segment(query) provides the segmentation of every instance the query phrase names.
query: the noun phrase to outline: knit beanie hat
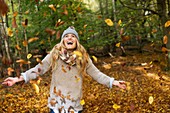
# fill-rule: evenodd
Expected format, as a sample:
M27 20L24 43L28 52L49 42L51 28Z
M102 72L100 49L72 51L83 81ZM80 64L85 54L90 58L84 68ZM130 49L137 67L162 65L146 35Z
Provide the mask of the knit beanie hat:
M75 35L79 41L79 37L77 32L73 26L70 26L72 27L68 27L66 30L65 29L61 37L61 39L63 39L65 35L70 33Z

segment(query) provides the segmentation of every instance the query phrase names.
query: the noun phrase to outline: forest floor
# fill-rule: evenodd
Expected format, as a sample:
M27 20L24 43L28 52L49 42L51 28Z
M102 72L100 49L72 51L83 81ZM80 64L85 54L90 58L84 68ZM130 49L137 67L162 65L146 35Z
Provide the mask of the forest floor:
M83 87L83 91L84 109L83 113L166 113L170 112L170 72L164 71L164 68L166 64L165 56L163 53L151 52L142 52L144 53L131 52L129 51L126 57L124 57L117 55L105 57L98 58L98 62L94 64L99 68L100 72L101 71L107 75L114 78L118 80L123 80L127 82L127 90L122 90L115 86L111 90L105 86L100 84L95 81L90 77L84 77ZM31 84L23 84L19 83L11 87L5 87L0 84L0 96L1 94L0 103L0 109L1 113L47 113L50 111L47 107L47 99L49 95L50 79L52 78L47 74L42 76L42 80L40 84L39 83L40 93L36 94L35 90L32 88ZM0 81L4 81L1 78Z

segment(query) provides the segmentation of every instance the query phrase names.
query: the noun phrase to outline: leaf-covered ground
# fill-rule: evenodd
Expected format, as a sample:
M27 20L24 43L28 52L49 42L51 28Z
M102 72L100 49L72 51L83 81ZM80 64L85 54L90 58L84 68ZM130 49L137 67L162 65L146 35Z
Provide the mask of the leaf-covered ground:
M99 84L88 76L84 78L83 87L84 112L82 113L155 113L166 113L170 112L170 73L162 70L166 64L164 55L160 53L149 52L144 54L135 53L129 54L125 57L118 56L98 58L98 62L94 64L100 69L100 70L106 74L119 80L123 80L127 81L127 90L121 90L114 86L110 89L103 85ZM0 109L1 113L47 113L50 111L47 107L47 100L50 84L50 78L51 80L50 74L47 74L42 77L41 83L39 85L40 91L37 95L31 84L23 84L19 83L11 87L5 87L0 84L0 96L1 94L0 103Z

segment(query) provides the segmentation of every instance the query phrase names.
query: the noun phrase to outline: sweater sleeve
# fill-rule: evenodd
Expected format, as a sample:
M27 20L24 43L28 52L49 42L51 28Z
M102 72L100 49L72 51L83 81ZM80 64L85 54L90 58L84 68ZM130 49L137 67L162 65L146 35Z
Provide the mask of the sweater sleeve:
M94 64L93 64L91 59L90 58L88 63L87 70L87 74L89 75L95 80L99 83L107 86L108 87L112 88L112 84L114 80L115 79L108 76L103 73L98 69L97 68Z
M30 69L23 73L20 74L23 76L23 77L26 83L30 80L32 79L36 79L37 77L38 76L43 74L49 70L50 69L51 59L51 53L49 54L47 54L45 58L40 62L43 62L36 65L36 66Z

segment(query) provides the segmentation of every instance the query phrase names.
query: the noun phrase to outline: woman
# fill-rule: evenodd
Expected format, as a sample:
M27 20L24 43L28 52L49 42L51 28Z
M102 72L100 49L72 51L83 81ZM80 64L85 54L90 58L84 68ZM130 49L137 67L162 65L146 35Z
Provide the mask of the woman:
M11 86L17 82L23 81L27 82L38 77L37 73L43 74L46 72L51 69L52 73L52 76L50 90L50 96L48 100L48 107L49 107L51 111L49 112L54 113L63 113L68 112L68 113L72 110L75 113L80 113L83 109L81 103L80 105L80 101L82 97L82 83L83 75L87 74L91 76L92 78L98 82L107 86L108 87L112 88L112 84L113 85L117 86L123 89L127 89L124 81L119 81L115 80L104 74L97 69L92 62L89 56L84 48L79 42L79 38L78 34L74 28L75 27L68 27L63 33L61 37L61 41L59 44L55 45L51 52L42 60L42 64L39 64L34 67L23 73L21 73L22 76L14 78L10 77L4 80L3 84L10 86Z

